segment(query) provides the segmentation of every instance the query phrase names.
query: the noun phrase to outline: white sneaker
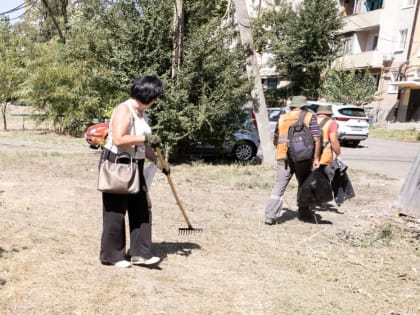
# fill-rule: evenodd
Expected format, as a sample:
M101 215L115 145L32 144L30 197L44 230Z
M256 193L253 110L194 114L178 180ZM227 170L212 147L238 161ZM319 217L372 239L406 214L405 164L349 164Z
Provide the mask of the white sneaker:
M145 259L139 256L135 256L131 257L131 264L136 265L153 265L159 263L161 259L158 257L154 256L148 259Z
M115 267L122 268L127 268L131 267L131 263L129 261L125 260L122 260L114 264Z

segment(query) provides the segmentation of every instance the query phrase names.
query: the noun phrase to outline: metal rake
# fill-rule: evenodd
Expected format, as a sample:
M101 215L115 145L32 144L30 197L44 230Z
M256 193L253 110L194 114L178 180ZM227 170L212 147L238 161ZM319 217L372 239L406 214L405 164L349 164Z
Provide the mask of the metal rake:
M187 235L196 233L200 233L204 230L201 228L193 228L191 223L186 213L185 209L184 209L175 189L174 185L171 178L169 174L165 174L167 178L169 184L173 195L176 201L176 202L179 207L188 227L186 228L179 228L178 230L178 234L181 235ZM162 166L162 167L167 168L167 163L164 159L162 155L161 151L159 147L156 147L156 152Z

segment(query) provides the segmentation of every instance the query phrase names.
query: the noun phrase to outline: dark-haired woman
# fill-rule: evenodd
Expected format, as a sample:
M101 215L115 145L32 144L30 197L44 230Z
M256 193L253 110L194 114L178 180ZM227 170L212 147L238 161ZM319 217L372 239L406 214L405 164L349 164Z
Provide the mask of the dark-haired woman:
M107 140L102 154L104 158L113 162L118 155L124 152L129 153L138 164L140 172L140 191L136 194L129 195L102 193L103 211L103 228L100 252L100 260L102 264L114 265L121 268L126 268L132 265L153 265L159 263L160 258L152 255L151 248L152 243L151 236L151 229L152 219L150 199L148 196L146 184L143 174L143 168L145 157L156 162L156 156L149 144L159 145L160 137L151 134L151 129L147 122L144 110L149 109L157 102L157 98L163 93L163 84L156 76L143 76L134 80L129 93L130 97L115 108L112 114ZM126 250L125 213L128 212L130 243L129 256Z

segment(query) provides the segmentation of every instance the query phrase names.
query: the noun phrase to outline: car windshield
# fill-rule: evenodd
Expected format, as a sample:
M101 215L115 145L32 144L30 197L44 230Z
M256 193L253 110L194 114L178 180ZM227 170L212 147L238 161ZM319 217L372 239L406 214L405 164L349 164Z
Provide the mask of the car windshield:
M340 114L344 115L345 116L362 117L366 117L366 115L364 111L364 109L360 108L343 108L338 110Z
M285 113L285 111L281 109L270 109L269 107L268 111L268 115L269 121L273 122L277 122L280 115L284 113Z

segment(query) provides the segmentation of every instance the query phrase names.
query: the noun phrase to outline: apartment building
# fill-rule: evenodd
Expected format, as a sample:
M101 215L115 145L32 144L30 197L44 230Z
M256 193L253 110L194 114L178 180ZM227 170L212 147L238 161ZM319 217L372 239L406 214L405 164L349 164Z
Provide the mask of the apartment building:
M342 37L342 54L335 62L333 66L347 70L353 69L370 71L375 77L377 82L376 100L366 105L366 109L374 117L376 122L393 121L420 121L420 35L419 0L337 0L337 6L344 17L345 24L339 35ZM286 77L282 77L277 69L271 65L271 57L268 53L258 57L263 85L267 87L281 87L289 83ZM263 10L277 6L283 1L287 1L297 4L303 0L247 0L249 14L251 18L257 17Z
M346 69L357 69L370 71L377 79L377 85L376 100L367 106L370 110L376 121L409 121L416 118L416 111L420 106L420 98L417 93L420 88L420 82L413 81L416 73L416 61L418 66L418 55L420 32L417 25L418 5L419 0L338 0L338 5L345 18L345 25L341 31L343 47L342 56L335 61L334 66Z
M420 122L420 23L419 19L420 1L417 0L413 25L415 25L409 44L407 55L408 57L406 62L402 64L400 72L400 80L392 84L396 87L399 88L400 94L398 105L396 109L396 120L401 122L412 121Z

